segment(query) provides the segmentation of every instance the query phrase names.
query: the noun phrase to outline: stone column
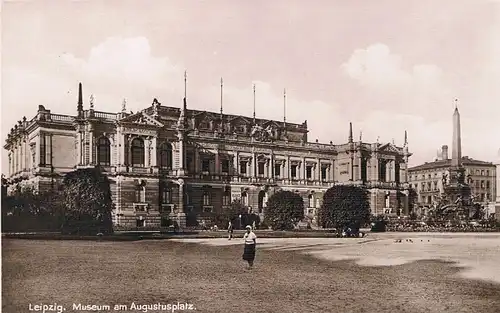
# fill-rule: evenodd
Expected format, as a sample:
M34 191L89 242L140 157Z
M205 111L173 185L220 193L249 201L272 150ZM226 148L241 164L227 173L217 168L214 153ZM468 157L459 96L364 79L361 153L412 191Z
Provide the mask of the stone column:
M218 149L215 154L215 174L217 174L217 175L221 173L220 169L221 167L221 163L219 151Z
M322 180L321 173L321 162L320 158L317 158L316 169L316 175L315 179L316 181L320 181Z
M89 159L88 163L92 165L93 164L95 164L94 159L94 134L93 129L90 129L89 134Z
M150 137L146 137L144 141L144 167L148 168L150 166L150 162L151 144L151 139Z
M256 154L254 153L252 153L251 168L251 177L255 177L254 178L257 176L256 169Z
M34 167L39 167L40 163L40 159L41 157L40 153L41 147L41 136L43 136L43 133L40 133L35 139L35 162Z
M396 160L392 160L391 163L391 182L395 182L396 180Z
M274 155L271 155L271 156L269 160L269 174L270 178L273 178L274 180L275 171L274 167L275 163Z
M391 170L390 165L391 167L390 161L387 161L385 164L386 167L384 168L386 169L385 176L386 176L385 178L386 182L390 182L391 180Z
M235 171L234 175L240 175L240 164L239 153L237 150L233 159L235 163L234 165L233 163L233 170Z
M200 157L199 148L197 147L195 147L194 155L194 159L195 165L194 164L195 173L199 173L200 171Z
M332 159L330 163L329 174L329 179L331 182L335 182L336 177L335 172L335 161Z
M307 168L306 162L304 157L302 158L301 171L300 170L301 174L301 176L300 174L302 180L306 180L306 166Z
M157 152L158 154L157 149L158 141L157 143L157 138L156 136L151 139L151 154L150 152L151 157L150 166L154 167L158 167Z
M12 149L13 153L12 153L13 155L13 173L17 173L17 147L14 146L13 151ZM15 146L15 143L14 144Z
M290 161L290 157L288 156L286 156L286 158L284 162L284 166L283 171L284 171L283 176L286 180L290 179L290 170L291 166Z
M23 137L21 140L21 151L20 155L21 159L21 170L24 171L25 171L26 167L26 163L25 160L26 156L25 141Z

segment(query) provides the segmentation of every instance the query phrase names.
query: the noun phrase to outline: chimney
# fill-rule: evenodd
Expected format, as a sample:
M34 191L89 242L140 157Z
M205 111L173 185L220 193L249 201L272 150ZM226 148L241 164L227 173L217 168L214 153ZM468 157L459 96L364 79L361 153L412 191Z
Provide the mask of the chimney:
M442 148L442 160L447 160L448 158L448 147L447 145L443 145Z

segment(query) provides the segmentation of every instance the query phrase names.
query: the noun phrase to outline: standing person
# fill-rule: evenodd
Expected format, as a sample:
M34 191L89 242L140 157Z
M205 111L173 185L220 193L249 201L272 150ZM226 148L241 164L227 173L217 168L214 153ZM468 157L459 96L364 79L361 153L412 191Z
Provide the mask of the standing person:
M244 247L243 260L247 261L248 263L248 269L252 269L255 257L256 247L256 238L257 238L250 225L246 225L246 232L244 236Z
M229 233L228 240L231 240L233 236L233 226L231 222L232 221L229 221L228 230L228 235Z

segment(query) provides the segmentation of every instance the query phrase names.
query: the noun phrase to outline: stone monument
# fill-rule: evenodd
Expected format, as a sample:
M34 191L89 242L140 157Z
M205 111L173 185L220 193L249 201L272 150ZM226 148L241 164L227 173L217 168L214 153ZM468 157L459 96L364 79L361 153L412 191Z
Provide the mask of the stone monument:
M461 142L461 138L460 115L457 107L455 110L453 116L453 132L452 153L451 166L449 170L449 179L444 187L445 200L446 199L448 203L453 203L459 205L459 206L469 202L471 198L471 189L465 180L465 170L462 164Z

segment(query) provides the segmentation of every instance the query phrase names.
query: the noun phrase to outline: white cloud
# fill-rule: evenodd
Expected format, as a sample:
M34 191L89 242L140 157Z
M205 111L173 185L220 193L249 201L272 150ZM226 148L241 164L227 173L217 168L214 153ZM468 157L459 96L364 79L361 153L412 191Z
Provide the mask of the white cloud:
M160 58L154 57L151 53L151 48L147 39L143 37L127 38L111 37L102 43L91 49L88 59L86 60L79 59L70 54L63 54L63 61L88 78L99 78L103 81L120 81L124 83L142 84L146 84L151 88L160 86L164 87L164 80L170 76L179 74L183 71L172 64L168 58Z
M423 116L432 120L436 115L445 114L449 108L449 104L453 97L443 81L441 69L435 65L429 64L419 64L405 67L402 57L391 52L388 46L378 43L369 46L365 49L356 49L347 61L340 66L343 72L350 78L358 82L361 88L361 92L369 95L369 102L375 109L386 108L391 108L397 113L413 114Z

